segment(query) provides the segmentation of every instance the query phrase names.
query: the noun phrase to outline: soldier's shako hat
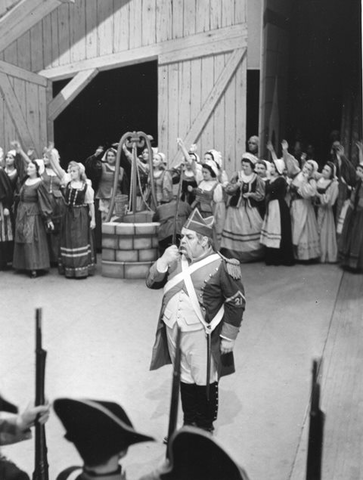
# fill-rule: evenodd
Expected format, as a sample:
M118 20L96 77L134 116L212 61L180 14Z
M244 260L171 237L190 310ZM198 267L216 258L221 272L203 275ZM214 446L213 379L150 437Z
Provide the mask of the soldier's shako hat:
M203 218L198 209L196 207L192 212L183 227L190 230L194 231L202 235L207 237L212 238L213 234L213 230L212 230L214 219L213 215L208 217Z
M18 409L15 405L10 402L6 400L0 395L0 411L12 413L18 413Z
M90 459L94 457L100 457L110 458L114 455L125 450L131 445L142 442L155 440L152 437L138 433L134 428L126 413L121 406L113 402L85 399L81 399L59 398L54 401L53 407L57 415L60 419L66 430L65 438L74 444L83 460Z
M245 471L235 463L225 450L212 439L209 434L200 429L193 427L183 427L174 433L168 445L170 464L169 469L159 475L161 480L249 480Z

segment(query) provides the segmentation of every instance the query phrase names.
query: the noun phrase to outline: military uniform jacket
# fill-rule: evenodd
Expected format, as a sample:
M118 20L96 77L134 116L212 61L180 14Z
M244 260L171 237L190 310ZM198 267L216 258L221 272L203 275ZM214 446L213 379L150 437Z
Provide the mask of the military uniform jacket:
M218 377L235 372L233 354L220 356L220 336L233 340L237 337L242 320L245 307L245 295L241 277L240 268L234 269L234 274L230 274L229 261L218 255L214 261L192 272L191 277L196 294L203 313L205 322L210 323L223 304L224 306L224 314L221 321L212 333L212 355L217 367ZM182 288L187 295L188 293L185 283L182 279L178 284L173 287L164 294L157 327L155 343L153 349L150 369L154 370L172 362L168 351L166 335L166 327L163 321L164 312L169 301ZM166 283L182 271L180 259L169 266L168 272L158 272L156 263L151 267L146 281L148 287L154 289L163 288ZM206 255L198 259L197 262L214 253L211 249Z

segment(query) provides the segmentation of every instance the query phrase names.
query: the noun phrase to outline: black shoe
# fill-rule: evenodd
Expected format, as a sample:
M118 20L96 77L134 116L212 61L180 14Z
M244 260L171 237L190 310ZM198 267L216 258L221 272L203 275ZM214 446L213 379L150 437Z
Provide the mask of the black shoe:
M30 278L33 279L37 278L37 272L36 270L32 270L30 273Z

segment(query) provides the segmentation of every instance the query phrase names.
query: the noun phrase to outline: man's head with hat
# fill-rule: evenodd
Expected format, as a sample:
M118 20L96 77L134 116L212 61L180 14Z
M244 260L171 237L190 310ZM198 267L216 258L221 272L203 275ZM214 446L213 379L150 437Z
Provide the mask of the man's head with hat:
M107 464L118 464L118 460L126 455L129 446L137 443L154 440L152 437L138 433L133 427L131 422L123 408L116 403L89 399L80 399L60 398L55 400L53 406L66 431L65 438L74 444L83 460L86 467L91 467L94 472L98 466L107 467Z
M183 427L174 434L168 446L170 462L170 466L161 471L159 476L160 480L219 480L223 479L234 480L248 480L247 473L239 466L235 462L221 446L217 443L206 433L201 430L194 427Z
M181 232L182 237L180 243L179 251L187 257L191 261L203 256L211 250L212 250L213 224L214 220L213 215L204 219L197 208L191 214L184 225Z

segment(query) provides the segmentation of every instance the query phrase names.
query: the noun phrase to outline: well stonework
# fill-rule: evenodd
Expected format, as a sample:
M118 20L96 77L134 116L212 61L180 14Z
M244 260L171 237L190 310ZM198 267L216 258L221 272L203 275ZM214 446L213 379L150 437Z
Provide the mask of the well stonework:
M158 234L159 222L151 222L153 212L139 212L132 215L126 215L121 218L116 218L111 221L102 224L102 276L115 278L128 279L139 279L146 278L150 267L158 258Z

